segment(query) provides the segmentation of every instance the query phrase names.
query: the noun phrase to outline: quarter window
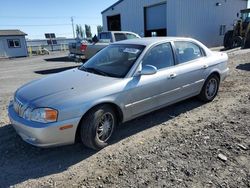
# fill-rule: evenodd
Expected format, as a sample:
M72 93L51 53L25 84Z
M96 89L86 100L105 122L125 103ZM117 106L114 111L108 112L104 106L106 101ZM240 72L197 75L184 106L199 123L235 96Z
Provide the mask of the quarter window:
M197 59L204 56L202 52L200 47L197 45L191 42L184 42L176 41L178 42L174 42L176 50L176 54L178 59L178 61L180 64L183 63Z
M127 39L134 39L139 38L137 36L133 34L127 33L126 35Z
M165 44L161 44L151 49L145 57L142 62L142 66L148 65L152 65L156 67L157 69L161 69L169 67L174 65L174 59L171 44L169 43L163 43Z
M20 40L18 39L12 39L14 40L10 39L12 40L8 40L8 44L9 48L20 48L21 47L20 42Z

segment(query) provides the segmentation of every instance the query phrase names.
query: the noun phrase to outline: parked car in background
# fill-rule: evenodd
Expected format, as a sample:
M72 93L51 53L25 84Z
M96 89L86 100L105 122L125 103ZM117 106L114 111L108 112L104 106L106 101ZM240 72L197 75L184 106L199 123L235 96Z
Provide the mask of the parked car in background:
M82 60L90 59L93 56L99 51L107 46L111 43L113 43L115 42L129 39L140 38L140 36L136 34L131 32L121 31L111 31L107 32L102 32L97 36L98 41L94 41L93 43L86 42L86 40L80 41L80 40L74 43L69 43L69 58L74 60L77 62L82 62Z
M156 37L152 38L135 39L117 42L108 46L84 64L78 68L55 74L27 84L20 88L15 92L14 101L9 104L8 111L10 120L13 126L24 141L36 146L45 147L64 145L74 143L78 135L85 146L95 149L100 149L104 147L108 144L116 126L119 124L185 99L195 96L206 102L212 101L216 97L220 83L228 76L228 58L227 54L220 52L213 52L196 40L187 38Z

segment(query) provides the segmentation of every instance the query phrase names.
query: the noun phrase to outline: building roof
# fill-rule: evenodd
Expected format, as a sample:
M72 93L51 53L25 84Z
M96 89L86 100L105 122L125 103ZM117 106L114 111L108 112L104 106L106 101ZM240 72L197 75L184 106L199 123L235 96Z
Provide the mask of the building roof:
M27 35L27 34L19 30L0 30L0 36L23 36Z
M105 12L119 4L125 0L120 0L118 1L107 8L101 12L101 14L105 13Z

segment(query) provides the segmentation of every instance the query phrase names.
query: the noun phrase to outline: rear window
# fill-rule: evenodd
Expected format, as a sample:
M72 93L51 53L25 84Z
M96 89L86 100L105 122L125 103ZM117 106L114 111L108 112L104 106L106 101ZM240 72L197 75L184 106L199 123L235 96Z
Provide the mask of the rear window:
M101 33L100 32L99 39L104 40L109 39L110 41L111 37L111 36L109 32L105 33Z

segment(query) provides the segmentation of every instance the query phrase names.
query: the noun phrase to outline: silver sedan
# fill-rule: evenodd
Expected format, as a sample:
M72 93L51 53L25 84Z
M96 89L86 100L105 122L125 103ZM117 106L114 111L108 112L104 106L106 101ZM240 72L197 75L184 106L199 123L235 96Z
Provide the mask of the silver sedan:
M187 38L176 38L165 37L161 38L150 38L136 39L115 43L107 47L101 51L79 68L74 69L52 75L42 79L31 82L23 86L16 91L14 96L14 100L10 102L8 110L10 119L14 128L24 141L36 146L43 147L47 147L71 144L75 142L77 135L81 138L82 143L86 146L95 149L100 149L106 146L109 142L116 126L119 124L193 96L197 96L202 100L206 102L212 101L216 96L219 88L220 82L224 80L228 74L229 69L227 65L228 57L225 53L217 52L213 52L196 40Z

